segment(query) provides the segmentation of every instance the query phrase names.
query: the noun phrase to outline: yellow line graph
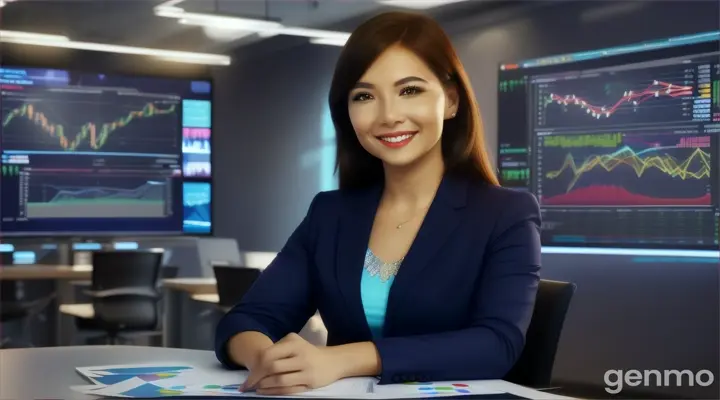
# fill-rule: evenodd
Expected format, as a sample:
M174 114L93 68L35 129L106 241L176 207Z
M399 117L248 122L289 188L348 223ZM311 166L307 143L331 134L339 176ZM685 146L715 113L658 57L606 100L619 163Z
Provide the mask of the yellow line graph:
M582 164L578 166L572 154L567 154L563 164L559 169L547 172L545 176L550 179L555 179L568 169L572 172L573 178L565 192L569 192L575 185L582 175L596 168L602 168L609 172L623 165L629 166L635 173L637 177L641 177L648 169L655 168L671 177L684 180L709 178L711 167L709 153L697 147L686 160L681 161L668 154L655 154L644 157L641 155L656 149L649 149L638 153L626 146L610 154L594 155L587 158ZM694 161L698 161L696 169L691 172L690 168Z

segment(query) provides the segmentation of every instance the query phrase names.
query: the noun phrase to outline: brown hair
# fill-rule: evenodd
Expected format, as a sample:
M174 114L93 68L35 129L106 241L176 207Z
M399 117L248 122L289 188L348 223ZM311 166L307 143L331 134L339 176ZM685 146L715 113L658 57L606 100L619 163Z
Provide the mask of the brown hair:
M366 21L353 32L342 51L336 66L329 95L330 110L336 132L337 157L335 170L339 172L339 185L341 189L361 188L381 182L384 178L382 162L364 149L358 141L351 123L348 110L348 96L353 87L371 65L385 50L394 45L399 45L413 52L425 62L441 81L458 87L459 105L456 117L445 121L442 136L442 149L446 172L486 182L492 185L500 185L488 159L479 109L467 75L448 37L438 23L431 18L418 13L397 11L380 14Z

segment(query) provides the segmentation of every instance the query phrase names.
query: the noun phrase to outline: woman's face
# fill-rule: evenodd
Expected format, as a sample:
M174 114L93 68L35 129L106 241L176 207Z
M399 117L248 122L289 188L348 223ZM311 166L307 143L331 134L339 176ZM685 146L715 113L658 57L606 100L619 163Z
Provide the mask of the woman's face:
M412 52L400 46L395 46L386 50L369 68L350 92L348 101L349 115L357 137L362 146L370 153L381 160L387 165L400 166L411 164L427 154L435 151L441 156L440 142L444 120L453 117L457 109L457 92L450 88L445 87L424 62Z

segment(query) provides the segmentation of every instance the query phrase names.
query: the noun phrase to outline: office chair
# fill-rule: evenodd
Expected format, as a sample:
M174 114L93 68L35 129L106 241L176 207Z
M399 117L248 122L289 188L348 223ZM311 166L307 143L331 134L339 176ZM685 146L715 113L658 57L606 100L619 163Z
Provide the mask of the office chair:
M262 272L260 269L251 267L215 265L213 267L216 280L216 284L219 300L218 305L220 309L226 312L241 301L243 297L253 285ZM322 320L319 315L314 315L298 333L302 337L309 342L318 346L324 346L327 342L327 330Z
M101 338L106 340L106 344L119 344L123 339L120 334L142 331L154 331L160 320L158 306L161 295L158 285L158 280L163 253L152 251L98 251L92 253L92 263L93 267L91 288L84 293L91 298L94 313L90 324L106 333Z
M504 379L510 382L533 388L546 388L550 385L553 367L560 337L569 306L576 289L576 284L568 282L541 280L539 284L534 311L527 333L525 346L518 360L511 370Z
M216 285L219 299L218 306L224 309L228 309L239 303L242 298L247 292L261 274L261 270L254 268L239 266L214 265L213 269L216 280Z
M19 294L24 290L19 286L23 284L16 280L2 280L0 283L0 325L7 322L22 321L23 325L22 330L23 336L27 341L21 345L17 344L20 347L34 347L32 341L28 338L32 337L30 325L34 317L38 316L48 307L55 297L55 293L35 299L29 299L24 295ZM0 268L22 268L22 266L14 266L13 252L2 252L0 255ZM0 348L7 348L14 344L10 337L0 337Z

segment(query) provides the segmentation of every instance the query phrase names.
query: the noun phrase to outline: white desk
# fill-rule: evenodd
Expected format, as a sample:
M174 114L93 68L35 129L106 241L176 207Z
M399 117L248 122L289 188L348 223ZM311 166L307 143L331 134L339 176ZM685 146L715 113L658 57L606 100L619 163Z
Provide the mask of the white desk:
M71 347L54 347L0 350L0 399L70 399L83 400L98 399L71 390L70 386L91 384L75 371L75 367L124 364L167 363L167 362L184 363L206 369L222 369L213 352L210 351L131 346L73 346ZM502 381L492 381L498 390L533 399L544 400L569 398L529 389ZM474 399L473 395L458 397L448 397L466 400Z

